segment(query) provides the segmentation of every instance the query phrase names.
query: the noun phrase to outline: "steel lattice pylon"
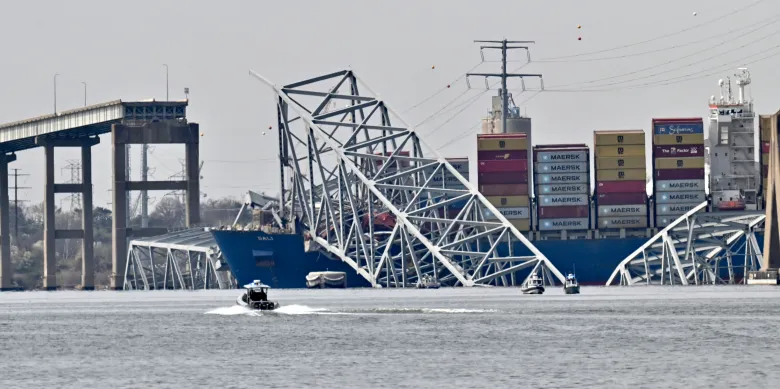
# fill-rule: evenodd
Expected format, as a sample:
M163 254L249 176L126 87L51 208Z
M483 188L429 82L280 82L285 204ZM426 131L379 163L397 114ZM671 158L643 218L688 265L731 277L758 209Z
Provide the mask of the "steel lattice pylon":
M506 286L519 285L515 272L537 268L549 282L564 281L563 275L459 173L440 155L425 145L416 132L350 70L345 70L279 87L254 72L250 73L271 87L277 95L278 127L282 193L282 219L296 219L310 238L310 246L337 257L347 263L374 286L403 287L412 285L425 274L431 275L444 284L465 286L488 285ZM461 186L444 188L445 177L457 179ZM452 204L464 202L463 208L451 209Z
M621 262L613 272L606 285L621 285L625 286L657 284L668 285L734 284L746 282L748 272L760 269L762 256L756 233L763 228L765 214L759 211L706 213L707 201L681 216Z

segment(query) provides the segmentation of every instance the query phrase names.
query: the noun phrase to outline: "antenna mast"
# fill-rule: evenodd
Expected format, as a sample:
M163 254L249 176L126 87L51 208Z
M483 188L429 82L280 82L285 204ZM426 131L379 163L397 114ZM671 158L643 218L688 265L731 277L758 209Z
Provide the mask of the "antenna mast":
M480 52L484 61L483 49L500 49L502 53L502 73L467 73L467 76L482 76L486 78L486 85L488 77L500 77L502 82L502 132L506 132L508 111L508 102L507 79L510 77L524 78L525 77L538 77L541 81L541 90L545 89L541 74L513 74L507 73L507 51L514 49L526 49L528 62L530 62L530 53L527 46L516 46L513 44L536 43L533 41L510 41L505 39L500 41L490 40L475 40L474 43L484 43L501 44L499 45L480 46ZM524 83L523 90L525 90Z

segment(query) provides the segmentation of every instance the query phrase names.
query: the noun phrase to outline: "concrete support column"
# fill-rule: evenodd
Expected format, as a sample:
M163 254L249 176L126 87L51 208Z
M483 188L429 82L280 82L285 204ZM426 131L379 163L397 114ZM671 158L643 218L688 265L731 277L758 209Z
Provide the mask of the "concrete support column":
M199 153L199 125L195 123L189 123L190 138L189 142L185 143L185 163L187 188L185 204L186 210L186 226L189 227L200 223L200 203L199 178L200 174Z
M123 289L127 257L128 244L127 239L127 216L126 212L127 208L126 155L125 142L122 142L125 138L124 134L119 134L120 130L116 126L112 132L112 151L113 169L112 174L113 178L112 193L112 223L113 227L112 242L112 273L110 281L110 289L119 290Z
M94 267L94 245L93 216L93 202L92 171L91 144L86 144L81 147L82 159L82 166L81 164L83 190L82 197L82 227L83 231L82 248L82 285L85 290L94 290L95 286Z
M0 157L0 291L13 290L12 279L13 272L11 264L11 251L9 214L8 177L8 163L14 161L16 158L14 154L9 155L1 154Z
M55 196L54 149L54 145L48 144L44 146L45 154L44 216L44 258L43 281L43 287L47 290L55 290L57 287L56 276L55 223Z

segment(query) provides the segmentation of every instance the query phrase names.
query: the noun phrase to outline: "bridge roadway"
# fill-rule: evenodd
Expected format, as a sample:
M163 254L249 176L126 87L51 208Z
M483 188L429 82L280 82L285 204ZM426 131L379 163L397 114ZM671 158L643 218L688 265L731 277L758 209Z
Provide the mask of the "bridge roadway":
M41 147L45 149L44 218L44 250L43 287L48 290L57 290L55 244L55 239L82 239L82 287L87 290L95 289L94 278L92 178L92 164L91 147L100 142L99 135L111 133L112 145L112 224L112 273L110 284L112 289L122 289L129 238L154 236L168 232L163 228L127 228L127 192L137 190L186 190L186 222L188 226L199 223L199 124L186 122L187 101L150 101L128 102L117 100L71 110L0 125L0 291L18 289L13 283L9 221L8 164L16 160L16 152ZM126 146L132 144L185 144L186 175L183 181L130 181L127 176ZM54 149L60 147L81 147L82 182L77 184L55 183L54 172ZM82 193L82 229L59 230L55 228L55 193Z

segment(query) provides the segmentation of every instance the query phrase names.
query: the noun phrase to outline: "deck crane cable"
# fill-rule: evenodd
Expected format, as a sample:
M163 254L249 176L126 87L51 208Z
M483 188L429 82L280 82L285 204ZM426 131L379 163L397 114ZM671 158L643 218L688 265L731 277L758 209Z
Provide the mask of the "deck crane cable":
M694 25L690 27L642 41L601 50L565 56L544 58L541 60L551 60L573 58L602 53L609 52L656 41L665 38L681 34L698 28L721 20L727 18L732 17L736 14L742 12L762 3L768 0L757 0L750 4L725 13L713 19Z
M622 59L667 51L693 45L725 36L732 35L747 28L758 25L759 27L755 30L780 22L780 12L769 17L756 22L752 22L745 26L741 26L719 34L713 35L709 35L705 38L689 42L641 52L621 55L602 57L578 59L558 60L537 60L534 62L560 63L579 62L590 62L606 60Z
M726 56L728 53L740 50L769 38L773 38L777 36L778 31L776 30L742 45L738 48L732 49L725 46L726 52L722 53L717 53L690 63L670 69L653 73L643 76L620 81L615 81L603 84L591 86L582 86L582 88L595 88L622 84L649 78L683 69L704 62L708 62L713 59ZM588 84L635 74L660 67L688 58L695 56L704 52L709 52L714 49L724 47L725 44L749 34L769 25L759 26L759 27L735 38L721 42L717 45L700 50L681 57L677 57L666 62L630 72L604 78L574 83L555 85L551 87L556 88ZM776 22L780 22L779 18Z
M635 89L647 87L669 85L682 83L719 74L735 67L742 67L760 62L780 55L780 44L773 47L745 56L738 60L718 65L680 76L638 84L602 89L548 89L545 91L556 92L602 92ZM762 54L766 54L769 50L769 54L751 61L743 62L745 60ZM596 88L608 85L599 85L592 88ZM713 71L705 74L701 73L709 71Z
M463 73L457 78L433 93L429 96L407 109L401 112L405 114L413 110L437 96L446 90L452 88L450 87L467 76L465 75L480 66L484 61L481 61L475 65L465 72Z

